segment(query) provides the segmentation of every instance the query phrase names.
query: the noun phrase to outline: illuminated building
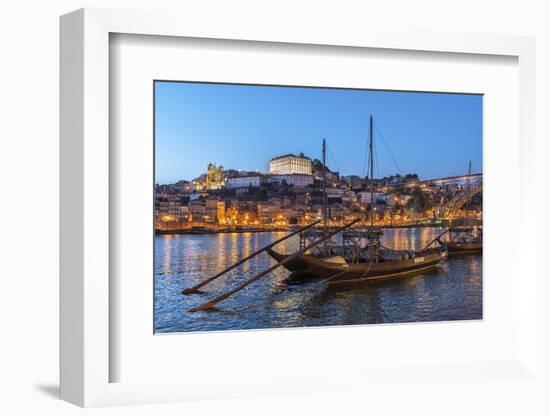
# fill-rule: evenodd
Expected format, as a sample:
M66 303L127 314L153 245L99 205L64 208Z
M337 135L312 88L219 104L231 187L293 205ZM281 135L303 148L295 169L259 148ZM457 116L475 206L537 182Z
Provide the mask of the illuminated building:
M205 207L205 213L207 222L220 223L225 223L225 203L223 200L207 199Z
M186 221L189 215L188 200L189 199L172 196L156 198L155 203L155 215L156 219L164 222L179 221Z
M192 220L192 221L197 222L201 222L203 221L206 214L206 208L204 202L200 200L195 200L197 201L191 201L189 205L190 212Z
M280 214L280 208L279 204L275 203L267 202L257 202L257 210L258 218L262 224L269 224L274 223L277 219L278 214Z
M207 169L206 180L206 189L211 190L221 189L223 187L224 175L224 170L222 165L218 167L214 164L209 164Z
M310 159L302 154L298 156L291 154L286 154L288 155L279 156L272 159L269 163L269 173L278 175L303 174L312 175L312 163Z

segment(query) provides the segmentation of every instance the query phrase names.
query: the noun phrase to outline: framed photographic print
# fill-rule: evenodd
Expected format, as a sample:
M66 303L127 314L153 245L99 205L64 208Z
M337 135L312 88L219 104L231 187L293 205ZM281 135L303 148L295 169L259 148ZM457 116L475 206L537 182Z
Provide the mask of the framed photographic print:
M155 333L338 325L482 319L482 96L476 94L382 91L356 89L155 81ZM210 290L222 293L208 300Z
M383 395L384 386L399 381L398 391L419 383L429 390L429 383L536 382L535 268L530 247L536 228L534 215L525 215L532 186L525 179L533 172L534 42L531 38L466 34L391 33L377 30L340 31L281 29L272 24L243 20L238 32L225 20L205 27L188 16L86 9L61 17L61 244L61 396L81 406L148 403L210 398L370 389ZM510 255L510 217L525 231L514 237L514 255Z

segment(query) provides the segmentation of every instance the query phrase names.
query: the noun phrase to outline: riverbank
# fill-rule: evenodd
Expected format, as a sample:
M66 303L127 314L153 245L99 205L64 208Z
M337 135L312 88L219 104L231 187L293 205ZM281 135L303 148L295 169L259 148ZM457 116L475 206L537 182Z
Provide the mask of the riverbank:
M267 229L261 228L250 228L228 229L182 229L160 230L155 230L155 234L159 235L176 234L216 234L239 233L239 234L246 233L276 232L285 232L292 231L295 229L283 227L277 228L271 228Z
M250 233L288 232L297 231L301 227L277 227L275 228L249 228L227 229L211 229L201 228L185 229L155 230L155 234L159 235L180 234L205 234ZM381 229L400 229L423 228L439 228L449 226L445 223L417 223L413 224L387 225L374 226Z

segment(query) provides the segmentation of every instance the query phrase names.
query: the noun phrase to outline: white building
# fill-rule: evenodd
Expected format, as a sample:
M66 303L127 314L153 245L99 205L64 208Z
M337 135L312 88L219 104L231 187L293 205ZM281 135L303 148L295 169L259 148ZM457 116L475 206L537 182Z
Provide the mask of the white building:
M261 175L248 175L246 176L240 176L228 178L226 182L225 187L231 189L241 188L254 187L259 187L261 183Z
M300 187L306 187L313 184L314 180L313 175L294 173L295 174L281 175L270 175L267 180L272 183L276 183L280 184L284 181L289 185Z
M269 163L269 174L285 175L296 174L294 173L312 175L312 160L302 154L298 156L291 154L285 155L273 158Z

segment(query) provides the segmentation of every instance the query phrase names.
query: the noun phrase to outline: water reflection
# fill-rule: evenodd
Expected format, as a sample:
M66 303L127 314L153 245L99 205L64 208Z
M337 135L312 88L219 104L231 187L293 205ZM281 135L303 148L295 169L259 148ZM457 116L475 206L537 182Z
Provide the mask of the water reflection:
M211 235L158 235L155 240L155 326L157 332L178 332L235 329L269 328L449 320L478 319L482 318L482 256L471 256L450 258L436 268L394 280L337 288L329 287L319 279L288 283L288 271L280 268L220 304L219 311L188 313L189 309L232 287L275 263L266 253L261 254L255 259L229 272L225 279L219 279L206 286L207 293L190 296L181 295L182 288L191 286L284 235L284 233L234 233ZM385 246L397 249L419 249L436 237L442 230L434 228L387 230L382 239ZM288 253L298 249L298 238L293 237L276 246L279 251Z

